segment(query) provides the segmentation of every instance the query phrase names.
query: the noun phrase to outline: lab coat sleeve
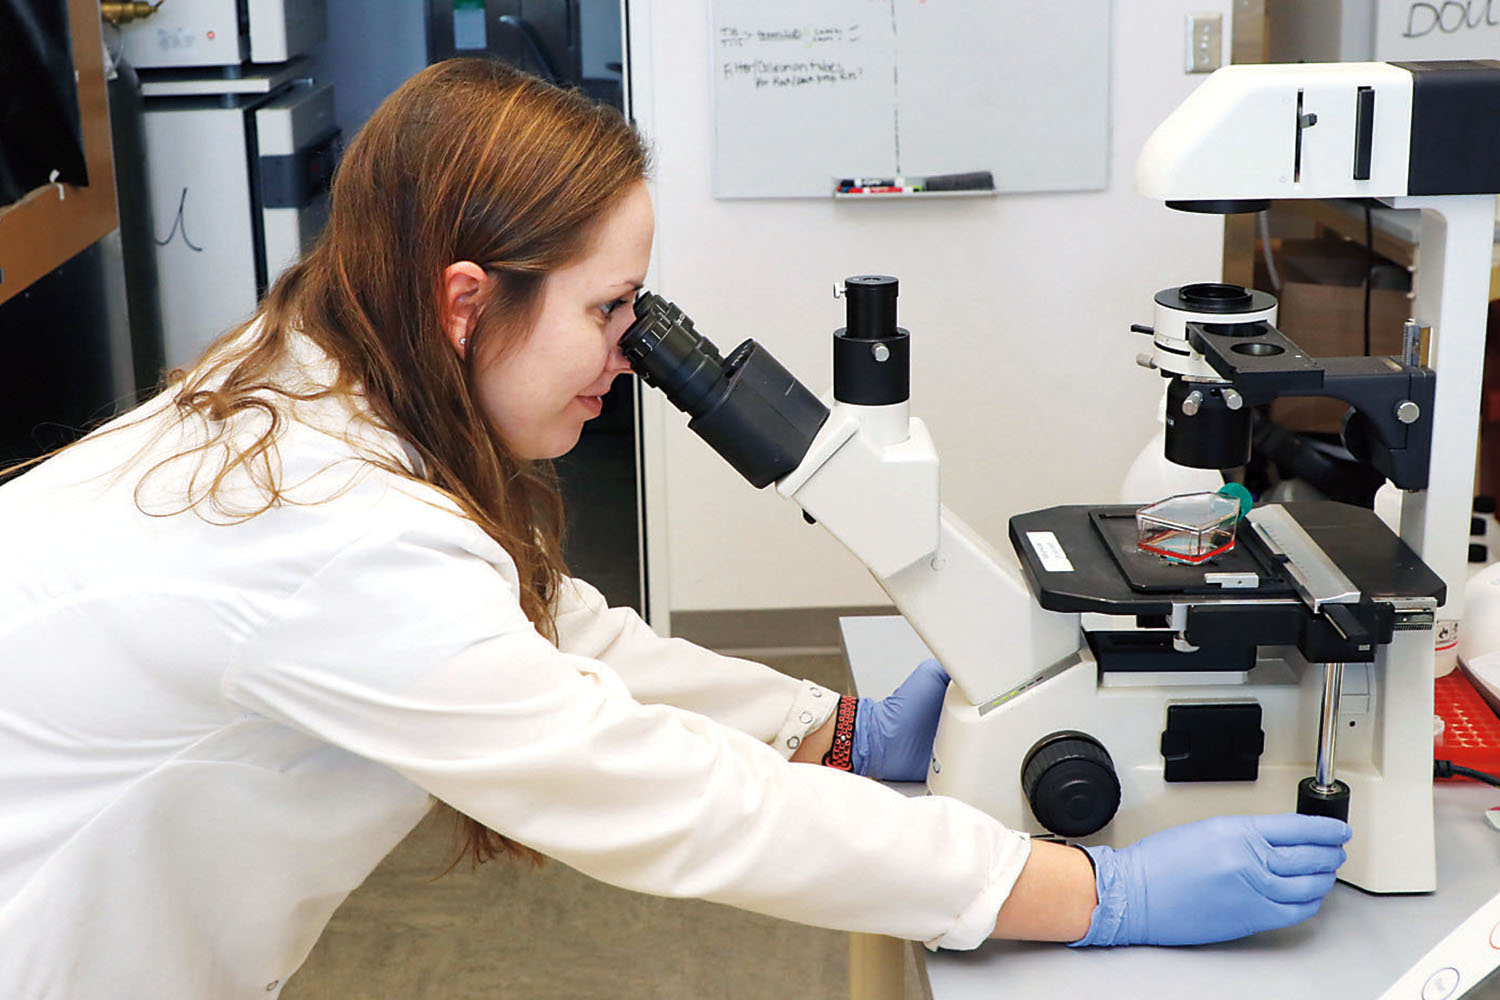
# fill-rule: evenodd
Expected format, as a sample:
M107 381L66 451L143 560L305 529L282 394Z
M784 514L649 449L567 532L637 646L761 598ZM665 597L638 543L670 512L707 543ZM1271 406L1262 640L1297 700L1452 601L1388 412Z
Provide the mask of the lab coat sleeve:
M702 714L771 745L784 757L791 757L806 735L820 727L836 708L838 694L810 681L795 679L759 663L721 655L681 639L659 637L632 609L610 608L600 592L581 579L566 579L557 604L558 647L564 652L605 662L621 677L634 699L645 704L664 704Z
M790 763L752 736L680 707L639 704L616 673L601 661L559 651L524 619L502 560L484 548L487 541L411 526L395 532L366 531L282 602L281 611L242 646L223 678L224 691L233 702L392 769L490 828L602 881L651 894L700 898L822 927L892 935L957 948L973 948L985 939L1029 852L1029 840L962 802L940 797L908 799L872 781L815 765Z

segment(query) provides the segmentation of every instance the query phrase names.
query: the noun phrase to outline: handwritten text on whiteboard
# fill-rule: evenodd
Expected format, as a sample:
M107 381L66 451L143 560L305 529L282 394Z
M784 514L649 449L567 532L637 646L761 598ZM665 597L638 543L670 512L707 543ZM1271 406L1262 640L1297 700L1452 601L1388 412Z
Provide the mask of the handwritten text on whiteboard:
M1500 3L1495 0L1440 0L1440 2L1414 2L1409 5L1403 38L1419 38L1437 32L1450 35L1477 29L1500 27Z
M720 26L717 39L721 52L719 75L723 81L748 81L755 88L792 88L857 82L865 76L866 68L850 50L859 47L861 25L855 23L844 25L791 26L753 29L735 26ZM839 49L846 58L836 58L830 52Z

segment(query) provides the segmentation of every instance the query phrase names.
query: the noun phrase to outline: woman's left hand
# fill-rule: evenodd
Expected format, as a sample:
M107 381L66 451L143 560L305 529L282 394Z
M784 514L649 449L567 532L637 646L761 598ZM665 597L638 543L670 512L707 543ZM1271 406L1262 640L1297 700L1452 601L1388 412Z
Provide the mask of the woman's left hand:
M936 729L949 678L936 659L921 662L896 691L882 701L861 697L855 720L852 751L853 771L880 780L921 781L926 778Z

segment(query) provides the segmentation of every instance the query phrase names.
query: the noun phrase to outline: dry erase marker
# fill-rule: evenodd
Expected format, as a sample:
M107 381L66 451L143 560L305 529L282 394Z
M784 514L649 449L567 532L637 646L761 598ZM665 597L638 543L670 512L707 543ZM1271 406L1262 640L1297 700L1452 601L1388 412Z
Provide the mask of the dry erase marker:
M840 193L853 193L857 190L861 193L870 188L900 186L904 185L904 179L900 177L891 178L865 177L857 177L855 178L844 178L839 181L837 186Z

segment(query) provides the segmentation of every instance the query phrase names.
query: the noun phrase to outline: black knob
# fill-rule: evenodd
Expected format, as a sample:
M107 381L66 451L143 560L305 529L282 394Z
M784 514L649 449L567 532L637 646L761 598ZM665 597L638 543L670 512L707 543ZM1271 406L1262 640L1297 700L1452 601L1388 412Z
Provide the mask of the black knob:
M1299 783L1297 791L1297 813L1305 815L1327 816L1348 822L1350 790L1346 783L1335 779L1327 788L1317 785L1315 777L1306 777Z
M1121 788L1110 755L1097 740L1081 732L1060 731L1044 738L1032 747L1023 762L1021 778L1024 792L1036 818L1047 830L1064 837L1083 837L1097 832L1111 821L1118 810Z

